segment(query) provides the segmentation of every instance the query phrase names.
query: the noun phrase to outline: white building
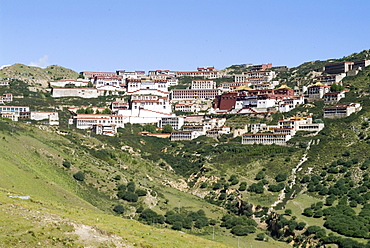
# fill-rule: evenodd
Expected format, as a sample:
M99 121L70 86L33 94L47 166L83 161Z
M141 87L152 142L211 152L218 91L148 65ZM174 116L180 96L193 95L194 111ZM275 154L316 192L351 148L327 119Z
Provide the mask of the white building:
M52 97L72 97L91 98L96 98L101 95L102 95L103 92L99 92L98 89L94 88L53 88L52 91Z
M285 99L280 100L278 103L278 108L279 112L285 113L283 112L288 112L295 108L297 105L304 104L304 97L302 96L296 96L298 97L293 97Z
M244 134L242 137L242 144L249 144L247 145L259 144L272 145L270 144L282 145L286 145L286 142L291 139L292 136L287 134L283 134L265 133L259 133L257 134Z
M195 131L175 131L171 133L170 141L177 141L192 140L202 135Z
M328 104L336 103L341 99L345 97L345 93L348 91L342 91L340 92L332 92L324 94L323 98L325 103Z
M199 99L208 100L212 100L218 95L222 92L218 89L175 89L171 91L171 99L172 101L181 100L188 100L192 99L194 100Z
M278 122L278 128L284 129L289 128L291 128L297 131L321 131L324 127L324 123L313 123L312 120L312 116L309 116L305 117L293 117L286 119L280 119Z
M48 125L59 125L59 116L57 112L49 112L35 111L31 111L30 114L30 119L33 120L39 121L43 120L47 120Z
M5 93L7 94L3 94L0 98L0 104L4 104L5 102L9 102L13 101L13 95L10 93Z
M0 106L0 113L14 113L14 114L19 116L22 113L26 112L30 112L30 108L29 107L21 106Z
M117 132L117 125L113 124L104 124L106 125L100 124L95 124L92 129L96 134L101 135L114 136Z
M191 89L215 89L216 87L216 82L215 82L211 80L193 80L191 84Z
M69 122L71 124L75 124L77 129L91 129L96 125L115 125L118 127L124 128L125 118L124 116L120 115L105 115L95 114L97 115L91 114L79 114L70 119Z
M143 89L158 90L164 92L168 92L168 81L166 80L150 80L132 79L128 79L126 83L127 83L127 93L130 94L139 90Z
M121 70L117 70L116 73L116 75L124 77L122 78L125 79L140 79L140 78L145 76L145 71L129 71Z
M328 93L330 91L330 87L328 86L326 86L320 83L315 83L317 84L312 85L307 88L307 94L308 98L313 99L319 99L323 98L324 94Z
M353 113L360 111L362 108L360 104L358 103L342 103L344 104L339 104L329 107L324 108L324 118L331 118L329 119L342 118L347 117Z
M125 87L125 80L122 78L124 77L119 75L117 76L111 77L97 76L94 78L93 83L94 87L98 89L99 90L120 91L125 91L124 85Z
M342 74L337 74L321 76L318 77L318 82L325 85L329 85L329 86L333 84L334 83L338 84L339 83L341 84L342 79L347 75L344 73L340 73Z
M61 80L49 81L50 87L64 87L68 86L77 87L87 87L90 81L87 79L79 79L75 80L69 79L63 79L65 80Z
M8 80L0 80L0 86L9 86L10 85Z
M132 113L133 115L137 115L139 111L139 109L145 109L153 111L162 113L169 114L172 112L171 107L171 105L168 98L155 95L131 95L131 99L130 101Z
M174 130L178 130L181 129L184 124L184 118L182 117L176 116L172 116L170 117L163 117L159 120L157 125L159 128L163 128L166 125L171 125Z

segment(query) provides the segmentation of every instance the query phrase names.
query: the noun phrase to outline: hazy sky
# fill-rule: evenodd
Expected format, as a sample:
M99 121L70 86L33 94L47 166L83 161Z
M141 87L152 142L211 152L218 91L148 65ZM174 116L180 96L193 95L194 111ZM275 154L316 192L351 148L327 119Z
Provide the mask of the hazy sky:
M370 48L370 0L364 0L291 0L267 0L263 1L231 0L107 0L0 0L0 65L19 63L42 66L56 64L78 71L148 70L163 69L191 71L198 67L211 66L222 69L233 64L251 63L255 64L270 63L295 67L306 61L338 58Z

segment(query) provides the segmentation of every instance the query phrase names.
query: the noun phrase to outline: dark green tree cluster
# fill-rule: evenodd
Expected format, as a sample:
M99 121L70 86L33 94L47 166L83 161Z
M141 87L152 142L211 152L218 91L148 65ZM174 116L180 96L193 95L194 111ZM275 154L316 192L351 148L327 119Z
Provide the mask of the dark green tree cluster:
M254 192L255 193L260 194L264 193L264 184L263 180L262 180L257 183L253 183L248 187L248 191L250 192Z
M341 234L349 237L368 238L370 237L369 233L370 231L370 204L365 204L359 214L357 216L355 211L350 207L346 205L338 205L334 207L330 207L324 210L324 214L326 218L324 225L325 227Z
M329 235L327 236L322 238L321 240L323 244L334 244L338 245L339 248L370 248L370 242L367 242L367 244L360 243L352 239L348 238L344 238L337 236L333 235Z
M85 180L85 176L84 172L80 171L78 172L73 175L74 179L76 179L78 181L83 181Z
M191 211L189 212L177 213L174 211L167 211L165 217L165 223L170 224L172 229L176 230L180 230L183 228L187 229L191 229L193 227L200 229L210 224L209 220L206 216L205 212L202 210L198 210L197 212Z
M115 205L114 209L113 207L113 211L117 213L118 214L123 214L124 212L124 206L119 204L117 205Z
M297 230L303 230L306 224L305 222L297 222L295 217L288 219L281 215L275 216L271 215L267 218L266 223L268 224L268 228L270 231L272 236L275 237L279 239L285 239L289 237L295 237L296 235L294 231Z
M139 220L139 221L143 222L147 224L153 224L155 223L164 224L164 221L165 219L163 215L158 214L154 211L150 209L145 209L140 213Z
M69 169L71 167L71 163L67 160L64 160L62 164L65 168Z
M122 184L117 187L117 197L120 199L127 200L125 201L132 202L137 202L139 197L141 196L145 196L147 194L146 190L140 189L136 189L136 187L135 182L131 181L127 184L128 185Z
M227 229L231 229L231 233L238 236L246 236L250 233L254 233L256 230L257 223L252 219L249 218L245 216L241 216L239 217L228 214L229 215L224 215L221 220L222 221L221 226L222 227L226 227Z
M339 92L345 89L344 88L343 86L339 84L333 83L330 88L330 91L333 92Z

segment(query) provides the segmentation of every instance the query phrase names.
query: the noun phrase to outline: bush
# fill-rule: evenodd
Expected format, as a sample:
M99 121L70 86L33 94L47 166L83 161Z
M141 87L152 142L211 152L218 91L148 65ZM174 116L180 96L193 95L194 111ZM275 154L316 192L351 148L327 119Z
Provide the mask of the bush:
M256 176L255 179L256 180L261 180L265 178L265 174L264 171L259 171Z
M120 185L119 185L117 189L119 190L117 191L126 191L126 185L122 184Z
M247 233L251 233L255 232L255 227L251 226L247 226L238 225L234 226L231 230L231 233L237 236L246 236L249 234Z
M195 227L200 229L201 228L205 226L208 226L209 224L208 218L206 217L201 217L197 219L194 225Z
M118 214L123 214L124 212L124 207L121 205L117 205L113 208L114 209L112 210Z
M65 168L69 169L71 167L71 163L69 161L65 160L62 164Z
M287 178L287 174L285 173L279 173L275 178L276 182L281 182L286 180Z
M138 200L138 195L132 192L128 191L126 193L125 191L122 197L122 199L130 202L137 202Z
M247 186L247 183L246 182L242 182L241 184L240 182L239 191L245 191Z
M173 230L177 230L180 231L183 227L183 226L182 222L178 221L177 221L173 223L172 228Z
M263 241L265 238L265 234L263 233L258 233L256 236L256 240Z
M207 188L208 184L207 182L202 182L200 186L200 188Z
M254 183L250 185L248 189L248 191L257 193L258 194L262 194L264 191L263 184L257 183L258 184Z
M135 182L131 181L127 184L127 190L131 192L135 192Z
M77 180L80 181L84 181L85 177L84 173L81 171L80 171L76 173L72 176Z
M213 190L217 190L221 188L222 185L219 183L215 183L213 186Z
M147 192L147 191L142 189L138 189L134 192L140 197L141 196L146 196Z

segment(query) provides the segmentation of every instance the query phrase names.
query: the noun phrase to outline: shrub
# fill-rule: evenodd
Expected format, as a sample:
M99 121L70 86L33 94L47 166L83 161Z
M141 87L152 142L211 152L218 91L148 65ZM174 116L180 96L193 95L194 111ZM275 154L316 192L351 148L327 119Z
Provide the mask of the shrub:
M80 171L76 173L72 176L77 180L80 181L84 181L85 177L84 173L81 171Z
M122 197L122 199L130 202L137 202L138 200L138 195L132 192L128 191L126 193L125 191Z
M234 226L231 230L231 233L236 235L239 236L247 236L249 232L250 233L256 232L255 231L255 227L251 226L247 226L238 225Z
M281 182L286 180L287 178L287 174L285 173L279 173L275 178L276 182Z
M208 185L208 183L206 182L202 182L200 186L200 188L206 188Z
M180 231L183 227L183 226L182 222L178 221L177 221L173 223L172 228L173 230L177 230Z
M213 190L217 190L221 188L221 184L217 182L217 184L216 182L213 186Z
M119 185L117 189L119 190L117 191L126 191L126 185L122 184L120 185Z
M113 209L113 211L117 213L118 214L123 214L124 213L124 209L123 205L116 205Z
M256 236L256 240L263 241L265 238L265 234L263 233L258 233Z
M138 189L134 192L140 197L141 196L146 196L147 192L147 191L142 189Z
M259 171L256 176L255 179L256 180L261 180L265 178L265 173L263 171Z
M246 182L242 182L239 187L239 191L245 191L247 186L247 183Z
M69 169L71 167L71 163L69 161L65 160L62 164L65 168Z
M200 229L201 228L205 226L208 226L209 224L208 218L203 216L203 217L198 218L195 223L194 225L195 227Z
M127 190L131 192L134 192L135 190L135 182L131 181L127 184Z

